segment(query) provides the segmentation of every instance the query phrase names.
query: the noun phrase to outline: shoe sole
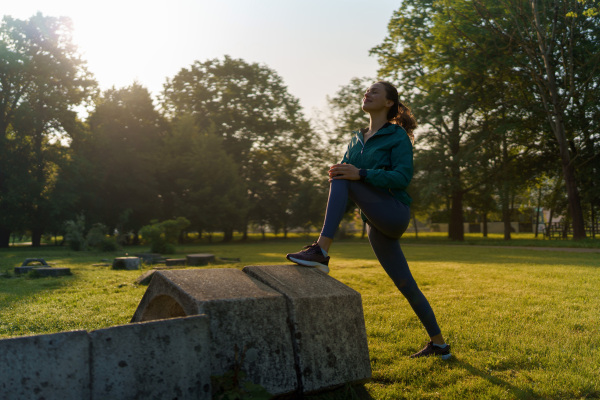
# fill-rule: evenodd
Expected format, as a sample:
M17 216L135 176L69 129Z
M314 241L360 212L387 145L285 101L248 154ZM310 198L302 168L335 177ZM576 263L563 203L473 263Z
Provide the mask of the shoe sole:
M412 357L412 356L408 358L415 359L426 357L438 357L443 360L448 360L453 356L450 354L440 355L432 354L428 356Z
M314 261L310 261L297 259L293 257L287 257L287 259L302 266L313 267L315 267L321 271L327 274L329 273L329 268L327 265Z

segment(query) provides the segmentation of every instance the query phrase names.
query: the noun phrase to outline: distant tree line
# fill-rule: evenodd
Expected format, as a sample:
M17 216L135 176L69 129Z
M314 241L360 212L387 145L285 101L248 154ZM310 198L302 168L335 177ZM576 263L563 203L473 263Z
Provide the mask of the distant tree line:
M286 233L292 228L320 226L328 191L326 169L340 159L352 131L369 124L360 107L360 98L374 78L354 78L329 99L329 113L309 122L277 73L266 66L228 57L194 63L167 80L156 101L141 84L101 91L71 41L69 20L38 15L24 21L4 16L0 28L0 247L8 247L11 234L30 233L34 247L41 244L42 234L64 234L66 221L84 221L88 228L102 223L107 232L127 233L134 242L141 228L157 220L173 220L181 216L190 222L188 230L202 233L223 232L225 240L231 240L235 230L246 236L250 228ZM574 238L584 238L586 224L594 223L600 203L600 135L596 121L600 119L600 19L592 3L578 1L406 0L390 20L388 37L371 51L380 61L380 77L395 83L419 121L415 157L416 174L410 189L414 213L422 219L449 223L449 237L455 241L464 239L463 222L498 218L505 222L505 237L510 239L510 223L524 204L555 209L572 221ZM80 118L83 106L88 116Z
M63 234L66 221L83 217L88 227L101 222L111 232L132 232L134 241L140 229L151 221L184 217L191 222L189 229L198 232L224 232L226 240L231 240L234 230L247 234L249 225L286 234L291 227L309 227L322 221L327 189L326 166L320 156L323 146L304 116L298 100L289 94L280 77L268 67L228 57L195 63L167 81L156 105L147 89L136 83L126 88L114 88L101 92L69 39L69 20L38 15L25 21L4 17L0 30L0 208L0 246L8 246L10 234L30 232L34 246L40 245L43 233ZM88 117L81 121L75 110L82 105L88 105Z

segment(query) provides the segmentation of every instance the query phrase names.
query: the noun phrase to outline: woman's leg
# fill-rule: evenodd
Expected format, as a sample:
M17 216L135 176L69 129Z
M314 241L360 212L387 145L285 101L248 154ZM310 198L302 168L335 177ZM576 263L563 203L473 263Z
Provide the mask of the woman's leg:
M330 244L341 221L345 212L349 196L349 180L332 180L330 187L324 222L319 240L323 238L329 239L329 244ZM328 250L328 247L323 250Z
M350 192L350 188L356 184L364 186L364 193L360 196L361 200L366 201L380 202L382 198L381 193L374 192L375 188L371 186L368 188L365 184L358 182L346 180L333 180L330 185L330 189L325 218L321 234L316 242L297 253L290 253L286 255L287 259L300 265L317 267L324 272L328 273L329 269L328 267L329 257L327 253L332 242L336 231L344 215Z
M395 199L386 191L358 181L342 180L334 180L331 182L329 195L323 227L318 242L323 238L328 239L328 244L330 244L337 230L345 212L348 199L352 199L369 219L378 221L379 228L390 236L399 238L407 227L408 220L404 220L403 215L395 211L401 211L404 206ZM327 251L329 247L323 249Z
M404 296L426 329L433 342L437 344L443 344L444 340L433 311L428 301L419 288L413 277L400 245L399 239L408 227L410 220L410 211L409 207L401 203L385 192L379 192L380 202L374 201L373 194L365 195L365 189L370 190L368 185L356 185L351 187L349 197L357 203L367 218L367 232L372 247L381 265Z
M408 301L410 305L424 326L431 339L436 339L437 344L443 344L444 340L441 336L441 331L438 325L433 311L429 303L419 288L411 273L407 262L400 246L399 240L386 236L370 223L368 223L367 230L369 239L372 247L380 263L397 287Z
M429 303L416 284L400 246L399 239L408 227L410 219L409 207L394 199L390 193L361 182L345 180L334 180L331 185L325 220L319 241L325 240L327 250L343 216L348 199L354 200L368 220L367 225L369 239L372 247L381 265L407 300L426 329L433 343L441 346L445 343L433 311ZM445 358L450 357L449 348L435 349L430 345L415 356L438 354Z

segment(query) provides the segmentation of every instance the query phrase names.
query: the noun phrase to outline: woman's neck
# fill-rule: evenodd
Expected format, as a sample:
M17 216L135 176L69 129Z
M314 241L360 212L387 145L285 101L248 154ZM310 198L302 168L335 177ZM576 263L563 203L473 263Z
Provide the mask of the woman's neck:
M387 109L385 113L370 114L370 123L369 130L371 134L373 134L382 127L388 122L387 117Z

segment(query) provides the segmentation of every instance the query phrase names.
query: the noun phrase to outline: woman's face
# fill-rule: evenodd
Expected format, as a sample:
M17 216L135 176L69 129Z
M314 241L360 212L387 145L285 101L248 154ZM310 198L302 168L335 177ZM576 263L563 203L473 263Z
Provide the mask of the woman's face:
M376 83L368 88L363 97L362 103L362 107L363 111L367 112L371 112L383 110L391 108L394 104L393 101L386 98L386 91L384 86L380 83Z

